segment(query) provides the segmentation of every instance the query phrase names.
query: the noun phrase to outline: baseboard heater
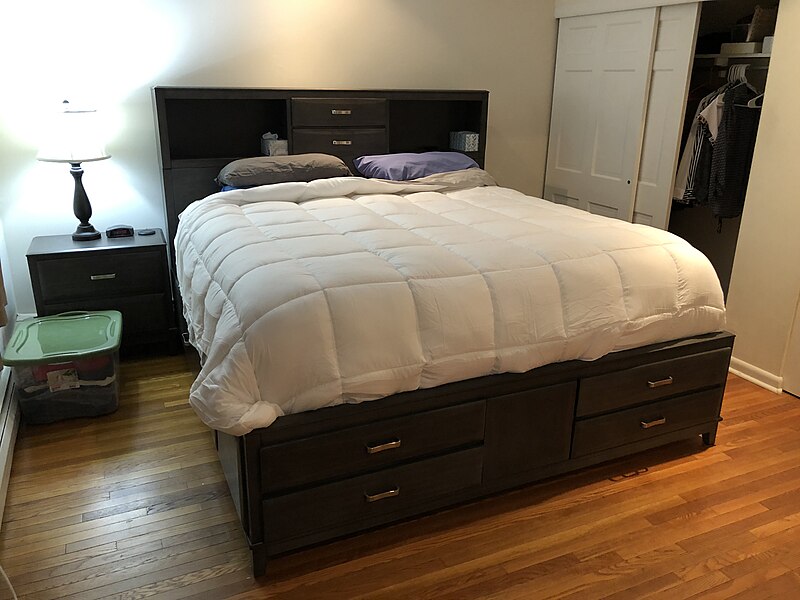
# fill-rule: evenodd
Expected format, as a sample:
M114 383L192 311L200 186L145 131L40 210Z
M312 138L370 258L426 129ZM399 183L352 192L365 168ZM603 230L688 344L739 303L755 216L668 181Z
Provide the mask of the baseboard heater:
M13 453L19 424L19 416L17 404L13 397L13 381L11 377L11 368L4 366L0 372L0 497L0 526L2 522L2 517L4 510L12 462Z

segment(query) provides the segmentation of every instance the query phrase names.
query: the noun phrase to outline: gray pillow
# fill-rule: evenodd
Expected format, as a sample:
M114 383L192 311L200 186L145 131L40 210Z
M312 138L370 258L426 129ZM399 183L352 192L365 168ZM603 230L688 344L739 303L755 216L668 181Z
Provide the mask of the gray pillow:
M294 155L256 157L236 160L226 165L217 176L217 182L221 185L240 187L248 187L293 181L306 182L318 179L346 176L352 176L351 172L342 160L335 156L324 154L300 154Z

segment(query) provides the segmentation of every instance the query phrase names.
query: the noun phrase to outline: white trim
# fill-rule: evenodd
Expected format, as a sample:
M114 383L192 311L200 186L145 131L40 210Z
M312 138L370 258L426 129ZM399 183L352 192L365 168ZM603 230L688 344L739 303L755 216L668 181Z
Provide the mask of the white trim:
M0 375L0 523L2 523L2 517L4 510L11 469L13 453L20 421L17 402L13 397L13 384L11 380L11 368L3 366Z
M732 356L729 371L734 374L748 381L777 394L782 393L783 378L768 372L742 360Z
M607 13L645 8L661 7L671 5L691 3L697 1L703 2L708 0L555 0L555 19L568 17Z

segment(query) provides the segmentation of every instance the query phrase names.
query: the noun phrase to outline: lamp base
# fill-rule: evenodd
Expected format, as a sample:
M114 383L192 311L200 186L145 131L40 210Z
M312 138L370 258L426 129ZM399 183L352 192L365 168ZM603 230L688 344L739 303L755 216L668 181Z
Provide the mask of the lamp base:
M101 238L101 233L96 230L91 224L84 225L80 224L72 235L72 239L75 241L89 241L96 240Z

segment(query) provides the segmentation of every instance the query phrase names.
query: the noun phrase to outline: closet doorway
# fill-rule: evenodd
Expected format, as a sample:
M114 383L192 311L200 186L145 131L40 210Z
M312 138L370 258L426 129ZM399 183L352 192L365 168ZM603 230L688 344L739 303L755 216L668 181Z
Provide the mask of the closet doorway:
M750 86L754 91L750 96L755 97L764 92L769 68L771 37L773 32L777 9L776 4L757 0L733 0L725 2L706 2L702 4L681 143L681 160L686 156L688 146L694 145L695 139L690 137L692 123L696 121L698 105L703 98L721 89L732 79L733 84ZM720 219L701 193L700 198L673 200L668 229L691 243L708 257L714 266L727 298L742 213ZM736 103L740 118L757 122L761 99L754 99L747 108L744 103ZM742 137L740 151L751 158L756 139L755 135ZM732 203L740 196L743 205L749 166L748 160L743 189L730 191ZM683 189L679 168L673 197L677 198ZM708 185L709 172L699 174L707 179L698 186ZM756 41L746 42L748 33ZM737 163L736 167L741 173L742 169Z
M684 237L708 257L716 269L726 296L730 282L741 212L727 210L722 223L707 202L674 202L678 167L700 99L721 87L733 70L745 89L757 90L740 101L748 102L765 88L771 53L763 38L772 34L777 16L776 0L735 0L692 2L681 0L640 0L637 9L619 10L622 3L610 0L556 3L559 25L550 131L544 193L546 199L612 217L665 229ZM739 159L729 172L747 173ZM738 187L741 200L746 190L746 179ZM716 186L714 198L719 198L725 186ZM753 107L748 117L757 117L761 108Z

